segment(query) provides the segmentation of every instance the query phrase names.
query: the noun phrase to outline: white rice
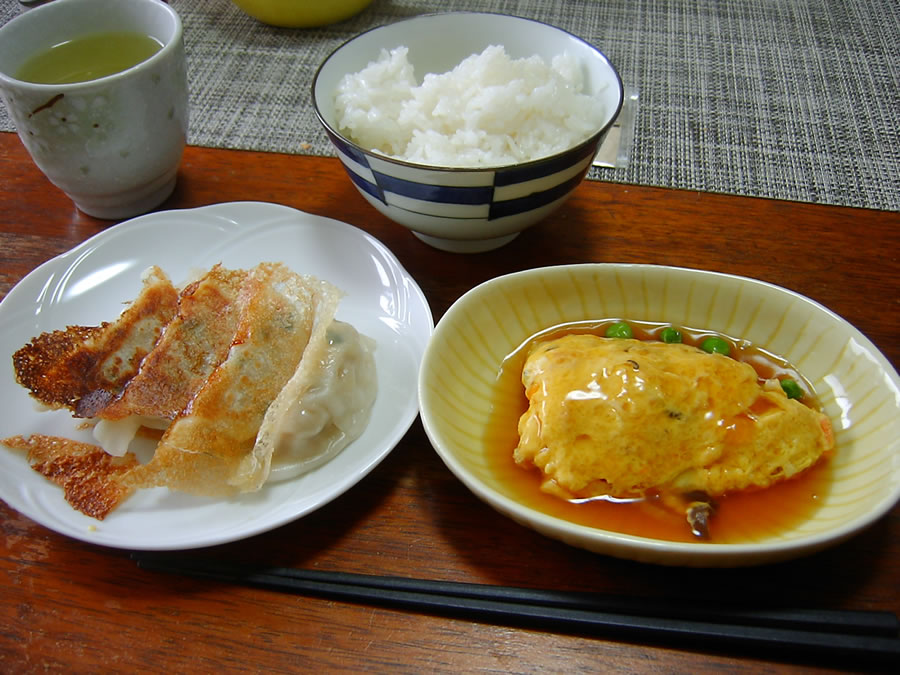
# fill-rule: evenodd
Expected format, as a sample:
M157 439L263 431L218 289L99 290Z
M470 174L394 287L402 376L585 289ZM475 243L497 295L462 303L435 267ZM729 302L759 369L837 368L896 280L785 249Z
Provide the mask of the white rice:
M556 56L549 65L539 56L512 60L502 46L490 46L480 54L470 56L445 74L426 74L421 85L416 82L413 66L408 62L406 46L382 51L380 57L358 73L345 76L339 84L335 100L336 119L340 132L364 148L400 159L436 166L471 167L499 166L538 159L573 146L598 131L605 115L601 100L584 93L584 79L578 59L567 53Z

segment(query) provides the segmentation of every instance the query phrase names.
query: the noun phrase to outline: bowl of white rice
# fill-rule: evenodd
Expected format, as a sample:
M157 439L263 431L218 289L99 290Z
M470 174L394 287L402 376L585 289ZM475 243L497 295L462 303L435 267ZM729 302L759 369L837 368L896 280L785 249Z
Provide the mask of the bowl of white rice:
M623 84L615 68L599 49L569 32L534 20L491 13L455 12L418 16L370 30L346 42L327 57L315 75L312 92L316 113L354 185L365 199L387 217L408 228L424 242L442 250L465 253L487 251L503 246L525 229L552 215L584 178L599 147L619 113L623 100Z

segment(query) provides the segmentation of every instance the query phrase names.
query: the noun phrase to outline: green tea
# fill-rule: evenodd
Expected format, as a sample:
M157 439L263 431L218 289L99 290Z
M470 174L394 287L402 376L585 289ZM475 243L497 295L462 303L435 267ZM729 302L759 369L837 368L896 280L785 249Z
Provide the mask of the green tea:
M149 58L163 47L161 43L146 34L125 31L101 33L77 38L57 44L37 54L26 61L16 74L16 79L41 84L62 84L89 81L123 71Z

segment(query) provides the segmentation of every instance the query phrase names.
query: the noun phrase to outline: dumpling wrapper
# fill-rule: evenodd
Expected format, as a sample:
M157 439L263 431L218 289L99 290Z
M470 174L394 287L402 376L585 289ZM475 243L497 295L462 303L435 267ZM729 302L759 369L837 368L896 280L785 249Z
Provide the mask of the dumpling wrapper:
M327 347L317 367L310 361L292 377L267 412L257 442L276 444L272 459L270 480L287 480L307 472L327 462L362 434L367 425L377 392L376 372L374 358L375 340L360 334L352 325L335 320L327 331Z
M107 401L105 407L98 405L95 417L99 419L93 430L94 437L109 454L120 457L124 454L141 426L163 430L184 410L214 370L228 356L241 316L241 303L249 298L240 292L250 273L244 270L229 270L216 264L212 269L182 289L178 297L178 310L151 351L144 359L137 374L129 381L118 397Z
M65 329L41 334L12 355L18 383L30 390L32 397L51 409L68 408L79 417L92 417L96 408L117 397L137 372L143 360L156 343L161 333L177 311L178 291L160 268L154 266L147 269L142 278L142 289L136 298L126 306L116 320L96 326L70 326Z
M286 384L315 370L327 351L326 330L333 320L341 294L333 285L312 277L297 275L282 265L263 263L253 269L241 290L241 314L237 331L227 357L213 372L182 413L178 415L163 435L150 461L123 475L122 482L131 487L142 488L164 486L196 495L223 496L258 490L268 477L274 444L271 434L260 433L268 409L281 399Z
M102 520L125 500L134 491L119 483L118 478L138 463L136 457L130 453L122 457L112 457L97 446L63 438L32 433L29 437L17 436L3 439L0 443L10 448L27 452L27 460L31 468L62 488L67 502L75 509L91 517Z
M216 265L197 281L189 284L179 293L178 312L165 327L161 337L143 361L137 374L127 383L121 396L99 411L96 416L108 420L115 420L134 415L172 420L180 413L212 372L226 357L239 323L241 306L238 301L248 272L244 270L227 270L220 265Z

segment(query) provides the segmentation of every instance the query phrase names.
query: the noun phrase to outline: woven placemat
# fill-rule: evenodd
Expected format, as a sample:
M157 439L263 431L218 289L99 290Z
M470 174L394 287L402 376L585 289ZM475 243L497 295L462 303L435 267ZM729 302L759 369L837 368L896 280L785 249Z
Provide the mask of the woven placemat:
M900 5L896 0L550 0L454 0L447 2L376 0L361 14L340 24L316 29L277 29L254 21L226 0L170 0L183 18L191 94L190 144L204 146L319 155L334 154L311 109L310 84L317 67L332 49L362 30L414 15L432 11L470 10L512 13L557 25L595 44L609 56L627 85L638 93L633 144L626 167L591 169L591 179L846 206L900 210ZM19 4L6 0L0 10L0 21L6 22L20 12ZM0 105L0 130L14 129Z

